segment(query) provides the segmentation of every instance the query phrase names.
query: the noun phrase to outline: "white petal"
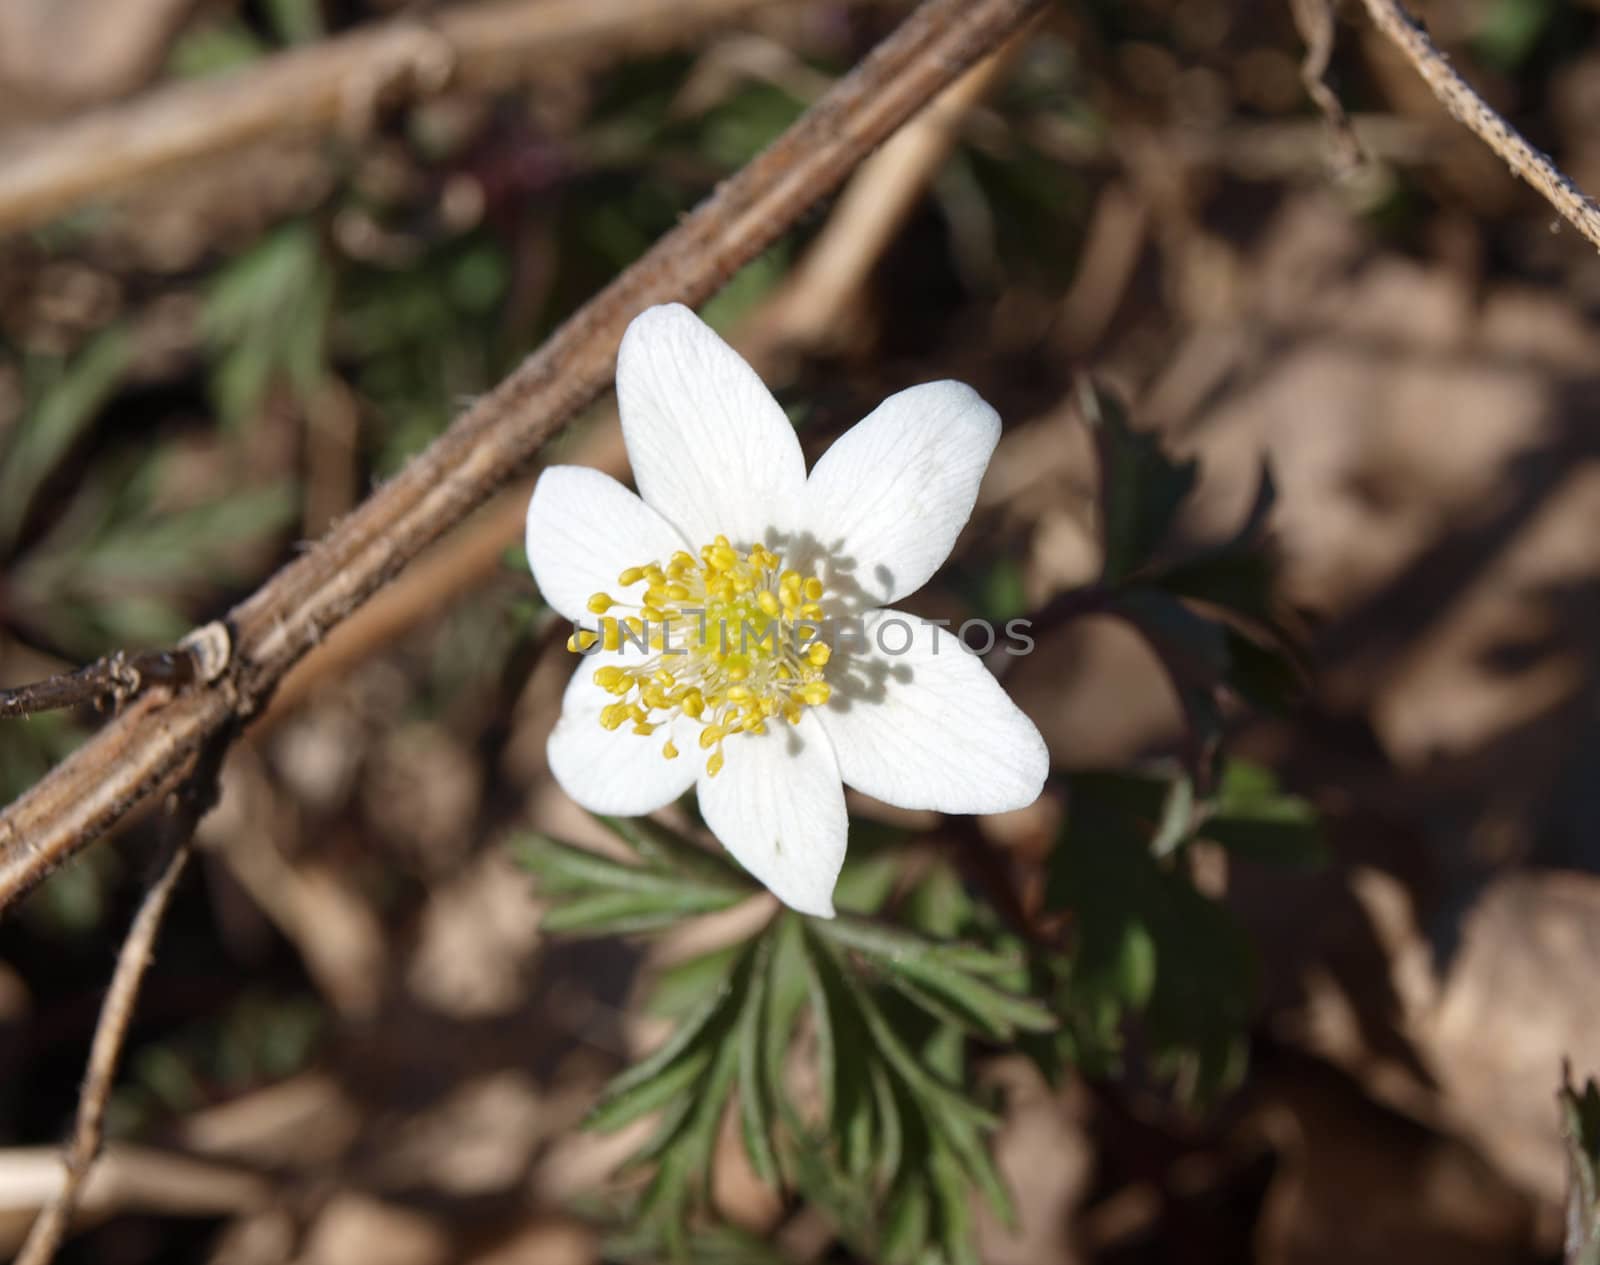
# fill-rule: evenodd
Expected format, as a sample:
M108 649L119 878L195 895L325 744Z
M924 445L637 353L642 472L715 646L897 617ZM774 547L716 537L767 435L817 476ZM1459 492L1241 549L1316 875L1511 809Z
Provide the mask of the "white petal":
M789 530L804 494L805 466L800 445L788 418L750 366L688 308L675 304L649 308L630 324L619 350L616 380L622 428L636 483L644 499L677 527L697 550L721 532L742 547L768 539L771 529Z
M861 791L894 806L954 813L996 813L1025 807L1039 796L1049 768L1048 751L1035 725L1018 709L979 658L965 650L956 636L913 615L884 609L866 619L866 647L835 659L827 677L834 686L833 699L816 712L832 743L843 781Z
M652 812L675 800L692 785L701 762L695 759L694 734L677 732L691 723L682 720L659 728L650 737L634 734L628 726L609 732L598 723L601 708L617 700L591 681L594 670L605 663L627 663L628 649L612 653L596 652L583 659L567 686L559 719L547 742L547 758L552 774L569 797L590 812L630 816ZM662 747L670 737L683 754L671 761L662 755Z
M845 856L848 823L840 779L828 739L815 718L806 713L798 725L779 724L763 735L737 735L724 742L725 767L714 777L701 773L698 783L699 806L707 825L733 856L784 903L802 913L831 918L834 914L832 892Z
M980 482L1000 434L999 416L974 390L954 380L916 386L889 397L830 447L809 476L804 524L833 558L829 585L860 608L881 606L921 588L948 556L973 507Z
M599 471L585 467L557 466L546 469L538 480L526 514L526 547L531 571L545 601L568 620L595 625L596 619L585 606L592 593L616 589L618 575L628 567L665 561L686 543L670 524L626 487Z

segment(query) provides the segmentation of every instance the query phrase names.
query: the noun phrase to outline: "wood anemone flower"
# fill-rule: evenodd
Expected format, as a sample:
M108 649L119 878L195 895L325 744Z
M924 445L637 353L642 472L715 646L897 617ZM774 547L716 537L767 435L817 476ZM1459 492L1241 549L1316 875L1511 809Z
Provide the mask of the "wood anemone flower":
M1041 792L1049 760L1040 733L957 636L888 605L919 589L945 560L969 516L1000 431L998 414L968 386L951 380L923 384L892 395L832 445L808 476L793 426L752 369L689 309L670 305L650 308L632 322L621 344L616 375L623 434L640 494L593 469L558 465L543 472L528 507L527 551L535 581L552 607L579 626L567 645L585 658L567 688L547 754L556 780L577 803L596 813L637 816L662 807L695 785L706 824L732 855L787 905L826 918L848 839L843 783L893 805L955 813L993 813L1027 806Z

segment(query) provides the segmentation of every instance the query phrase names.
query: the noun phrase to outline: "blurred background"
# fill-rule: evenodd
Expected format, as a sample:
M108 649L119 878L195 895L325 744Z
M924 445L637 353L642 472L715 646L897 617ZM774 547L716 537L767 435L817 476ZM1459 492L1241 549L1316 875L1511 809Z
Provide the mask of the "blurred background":
M1008 1092L997 1154L1017 1197L1021 1228L981 1227L985 1262L1534 1262L1560 1259L1559 1070L1600 1071L1600 710L1595 677L1600 621L1600 257L1439 107L1413 69L1346 4L1328 73L1364 151L1354 162L1307 97L1289 0L1071 0L975 71L704 309L779 392L812 458L887 393L936 376L968 380L1008 424L958 555L912 608L954 618L1021 616L1098 575L1095 458L1073 388L1089 372L1201 474L1176 528L1182 548L1228 538L1249 510L1264 456L1275 474L1276 605L1299 631L1309 676L1294 708L1232 715L1233 746L1317 809L1326 859L1302 870L1215 858L1198 880L1244 924L1257 961L1244 1079L1205 1111L1181 1110L1137 1073L1047 1087L1021 1059L996 1055L982 1072ZM900 0L659 4L660 22L537 0L5 0L0 6L0 685L35 679L118 648L161 645L222 612L349 510L851 67L910 10ZM519 553L525 486L487 505L303 663L232 756L146 985L108 1124L112 1141L63 1262L599 1262L601 1241L579 1214L635 1144L576 1131L600 1084L663 1031L637 991L674 945L548 941L534 892L501 843L521 823L582 842L597 830L550 781L542 751L570 665ZM0 924L0 1253L20 1244L68 1128L102 989L146 876L154 831L138 821L55 876ZM1586 0L1419 0L1413 7L1461 72L1583 187L1600 190L1600 8ZM1124 624L1091 616L1055 626L1004 678L1066 771L1136 769L1182 748L1184 723L1160 663ZM780 1206L739 1161L731 1133L714 1202L798 1261L849 1260L822 1219ZM94 726L92 713L0 721L0 796L11 800ZM1022 886L1064 811L1061 796L978 828ZM626 473L612 406L603 400L544 453ZM860 802L853 808L909 832L933 825Z

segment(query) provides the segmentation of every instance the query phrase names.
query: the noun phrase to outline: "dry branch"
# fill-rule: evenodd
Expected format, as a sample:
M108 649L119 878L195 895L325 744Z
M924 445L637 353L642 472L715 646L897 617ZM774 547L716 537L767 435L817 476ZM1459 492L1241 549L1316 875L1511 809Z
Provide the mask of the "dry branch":
M410 561L526 465L541 444L610 382L623 329L641 308L668 300L700 303L785 230L915 111L1042 8L1045 0L930 0L774 143L568 321L533 356L312 549L285 567L227 617L235 647L230 669L216 681L170 699L143 696L0 815L0 909L123 817L141 799L175 775L213 734L258 712L291 665Z
M1333 52L1335 39L1335 17L1333 0L1290 0L1291 11L1306 47L1300 70L1302 82L1309 96L1328 121L1335 149L1335 159L1339 169L1345 171L1353 169L1361 161L1361 148L1349 118L1340 100L1325 80Z
M274 1181L247 1167L161 1149L110 1142L85 1183L78 1202L78 1221L131 1213L207 1218L241 1214L266 1203L276 1189ZM0 1256L15 1252L23 1241L22 1226L12 1227L24 1215L35 1214L57 1196L65 1181L59 1147L19 1147L0 1150Z
M1420 26L1413 21L1396 0L1362 0L1375 26L1402 51L1449 112L1481 139L1596 247L1600 249L1600 209L1543 153L1535 148L1458 74Z
M213 737L174 797L163 831L164 858L160 872L148 890L119 951L109 988L97 1021L73 1130L63 1158L65 1180L39 1214L16 1260L16 1265L45 1265L52 1260L67 1230L91 1168L103 1145L105 1114L144 975L152 957L155 939L189 856L194 828L215 800L217 779L227 735L221 732Z
M33 133L0 147L0 235L36 226L85 202L135 182L270 137L313 136L366 120L379 104L397 97L433 94L459 82L490 87L526 75L529 65L568 61L574 56L603 49L610 55L675 44L709 24L780 0L492 0L440 11L431 21L398 20L278 55L240 72L162 87L131 104L121 103Z
M924 194L958 140L969 110L985 93L1018 47L1020 36L977 63L865 163L842 192L833 216L778 292L760 311L751 337L761 358L771 357L770 346L814 352L834 347L851 332L852 323L845 318L851 299L861 291L872 270Z
M130 654L119 651L74 671L16 687L0 690L0 719L22 716L83 705L126 701L148 685L183 686L195 676L194 660L181 648Z

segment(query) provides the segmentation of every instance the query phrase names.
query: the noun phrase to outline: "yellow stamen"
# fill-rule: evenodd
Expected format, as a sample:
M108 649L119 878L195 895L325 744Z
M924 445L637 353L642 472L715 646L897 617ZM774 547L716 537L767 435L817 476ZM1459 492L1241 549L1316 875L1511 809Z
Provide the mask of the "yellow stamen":
M643 583L644 588L630 597L595 592L586 606L599 617L597 631L575 630L567 644L576 653L599 646L620 656L592 671L594 684L617 700L600 709L600 725L611 731L627 725L635 735L650 736L679 717L694 722L712 777L724 766L723 744L730 739L756 740L766 733L769 718L798 723L806 707L825 704L833 692L823 676L832 656L829 646L815 639L814 628L824 619L822 578L784 567L780 554L762 544L743 550L722 534L693 554L680 549L664 562L647 561L620 571L617 582L623 591ZM669 739L659 748L665 759L678 758L678 745Z

